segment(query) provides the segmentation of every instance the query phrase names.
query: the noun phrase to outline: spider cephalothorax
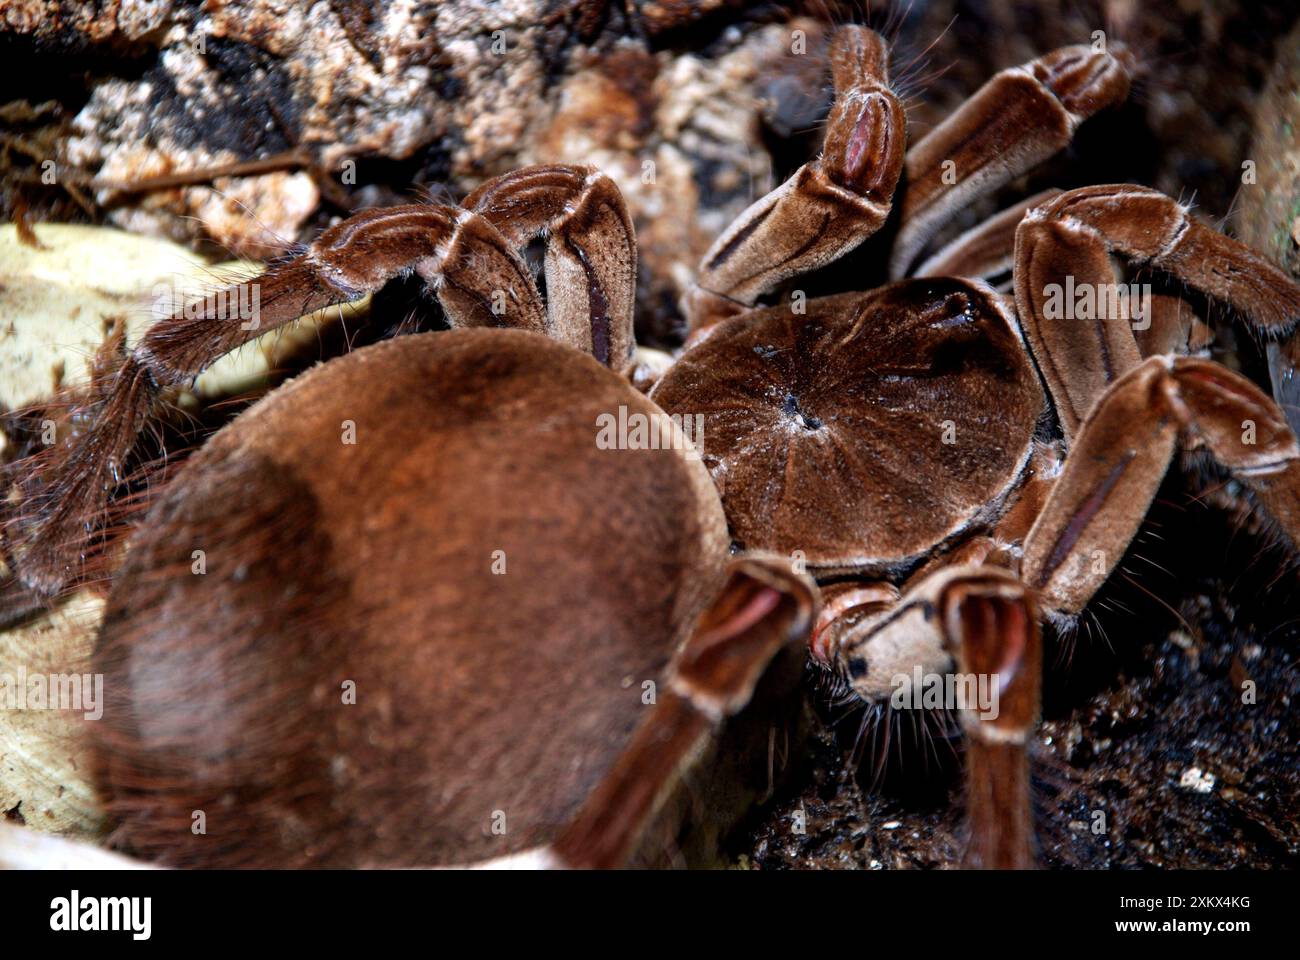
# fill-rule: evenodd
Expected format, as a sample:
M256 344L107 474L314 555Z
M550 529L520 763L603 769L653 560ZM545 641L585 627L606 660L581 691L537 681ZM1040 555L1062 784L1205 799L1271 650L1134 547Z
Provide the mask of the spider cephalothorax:
M413 271L432 288L457 332L399 339L330 363L283 388L231 424L188 464L142 525L112 595L98 655L112 684L99 751L101 779L128 848L181 863L439 863L540 851L539 860L607 865L640 855L684 768L747 703L792 636L864 701L881 702L920 669L991 677L1003 709L969 721L973 863L1022 866L1032 861L1024 758L1037 713L1040 619L1069 623L1116 567L1179 450L1207 455L1241 484L1292 547L1300 540L1300 450L1273 402L1246 378L1188 352L1204 326L1165 303L1135 329L1135 305L1067 319L1048 306L1054 289L1113 285L1112 255L1173 276L1236 309L1261 335L1287 334L1300 316L1300 291L1283 273L1152 189L1120 184L1038 195L930 254L912 279L809 301L779 297L786 282L853 251L900 209L890 268L903 278L953 215L1065 146L1079 122L1127 95L1131 62L1125 52L1069 47L997 76L949 120L909 148L882 38L862 27L841 27L830 48L835 95L823 153L744 213L711 248L684 303L692 338L645 396L630 387L635 250L630 220L614 182L585 166L530 167L489 181L462 203L366 211L330 229L303 253L255 279L262 307L256 328L222 318L217 305L158 323L126 359L87 432L30 467L14 524L18 573L29 588L51 594L75 576L86 536L163 385L191 378L218 356L309 309L361 295ZM607 449L596 441L602 415L631 412L664 425L657 435L677 438L686 417L704 428L665 450ZM229 833L221 844L190 840L188 810L242 797L261 861ZM474 832L501 793L528 827L500 844ZM333 702L337 684L357 675L376 700L350 715ZM197 545L226 564L230 580L191 578L184 560ZM647 678L668 688L637 725L625 690ZM537 238L545 241L546 303L518 251ZM388 818L419 818L433 837L412 846ZM283 659L289 675L263 691L248 679ZM1014 298L985 281L1012 266ZM339 446L340 423L351 423L357 443ZM492 580L495 549L512 571ZM822 582L821 613L804 569ZM725 540L742 555L725 567Z

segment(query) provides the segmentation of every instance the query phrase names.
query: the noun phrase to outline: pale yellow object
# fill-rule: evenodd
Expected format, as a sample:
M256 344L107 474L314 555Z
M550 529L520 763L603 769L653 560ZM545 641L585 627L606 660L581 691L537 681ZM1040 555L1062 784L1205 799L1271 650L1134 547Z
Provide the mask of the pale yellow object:
M150 865L75 839L65 839L9 825L0 820L0 870L27 869L58 870L123 870L154 869Z
M98 799L89 779L90 759L86 747L87 723L84 710L58 710L18 702L15 687L24 678L87 673L93 641L103 612L104 600L85 589L70 597L45 618L0 633L0 812L15 810L29 826L42 831L75 836L96 836L105 826Z
M211 265L183 247L164 240L137 236L111 228L64 224L35 225L39 248L20 241L15 225L0 226L0 408L14 409L47 399L63 386L78 386L88 381L90 361L115 323L126 323L128 344L134 343L156 318L160 307L260 273L264 265L240 261ZM264 386L269 372L302 349L312 349L320 326L365 310L367 300L345 306L327 308L288 327L271 331L214 364L197 380L192 393L204 402Z

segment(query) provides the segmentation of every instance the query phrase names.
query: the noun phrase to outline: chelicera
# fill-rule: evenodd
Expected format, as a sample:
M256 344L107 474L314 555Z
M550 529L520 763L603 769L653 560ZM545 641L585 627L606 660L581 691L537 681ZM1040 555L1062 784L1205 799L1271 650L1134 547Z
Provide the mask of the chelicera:
M1033 861L1025 755L1037 714L1041 619L1068 626L1119 562L1177 453L1207 458L1236 479L1292 546L1300 541L1300 450L1275 404L1247 379L1197 355L1206 332L1177 299L1159 299L1137 331L1131 309L1065 321L1047 309L1055 285L1113 286L1112 255L1170 275L1237 310L1261 335L1287 335L1300 315L1300 289L1259 255L1194 221L1173 199L1127 184L1034 196L915 264L954 214L1064 147L1079 123L1128 94L1127 53L1068 47L995 77L946 122L909 148L882 38L853 25L837 31L829 53L836 94L822 154L745 212L707 254L684 306L693 335L666 370L642 364L632 335L636 243L618 188L595 169L530 167L490 181L461 203L364 211L254 281L261 306L257 328L220 315L220 303L158 323L121 365L82 434L28 466L13 528L15 565L26 588L49 596L75 578L87 536L165 385L185 381L254 335L415 272L431 286L455 331L406 337L355 352L298 378L240 417L195 455L139 527L113 591L97 654L109 704L97 736L99 776L124 849L177 864L436 865L484 861L598 866L662 860L699 784L686 773L708 755L717 773L735 765L724 737L745 738L745 706L789 688L789 651L802 648L864 702L881 703L914 671L992 676L1003 703L997 716L970 722L971 864L1021 867ZM886 224L900 189L900 225L890 258L896 281L875 290L764 305L797 278L848 254ZM598 450L595 423L621 406L650 418L702 417L702 464L686 442L657 450ZM544 239L546 301L517 251ZM194 548L222 575L190 574ZM1011 266L1013 297L986 283ZM194 810L207 811L208 835L191 833ZM353 713L336 694L350 681L358 693ZM650 708L635 694L646 680L659 691Z

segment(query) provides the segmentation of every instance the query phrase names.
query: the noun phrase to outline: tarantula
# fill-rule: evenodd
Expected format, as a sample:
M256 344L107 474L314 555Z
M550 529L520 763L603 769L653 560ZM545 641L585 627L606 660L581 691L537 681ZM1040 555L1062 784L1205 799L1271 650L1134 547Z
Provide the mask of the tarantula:
M1127 96L1131 61L1126 51L1069 46L997 75L936 130L907 149L904 112L889 83L887 43L866 27L844 26L829 49L835 95L822 154L744 212L707 253L684 305L693 334L667 370L646 372L632 335L636 251L631 223L615 183L595 169L558 165L523 169L487 182L461 202L365 211L327 230L303 252L245 285L259 294L256 325L222 315L231 291L155 325L125 360L80 435L25 466L13 529L15 565L27 588L51 596L74 578L89 535L165 385L182 383L250 338L320 307L357 298L411 272L428 282L454 328L488 328L409 336L327 363L258 403L195 455L139 528L110 600L96 661L110 682L97 764L126 848L181 863L444 863L529 853L528 862L611 865L637 858L682 786L683 771L753 697L793 637L860 699L881 703L914 675L966 671L992 677L1003 704L996 717L962 716L971 738L972 864L1023 867L1033 862L1025 756L1037 715L1040 619L1068 626L1121 560L1178 450L1210 458L1239 481L1293 547L1300 542L1300 449L1273 401L1244 377L1192 353L1206 342L1204 326L1171 298L1061 320L1050 303L1062 287L1097 292L1114 287L1113 255L1168 274L1237 310L1262 335L1288 334L1300 316L1300 287L1251 250L1194 221L1178 203L1146 187L1113 184L1037 196L963 235L903 279L875 290L761 305L792 280L851 252L885 224L903 183L891 272L901 278L955 213L1062 149L1084 119ZM665 455L597 450L593 420L622 407L667 425L699 417L705 470L676 442ZM498 846L471 830L497 789L528 811L525 830ZM190 836L191 810L240 803L241 827L212 844ZM610 678L659 676L669 687L640 725ZM330 700L338 682L361 673L373 698L358 726ZM523 581L488 576L486 551L509 540L528 571ZM518 250L544 239L546 303ZM190 575L194 548L221 559L225 582ZM340 448L341 425L380 439ZM985 282L1012 266L1013 299Z

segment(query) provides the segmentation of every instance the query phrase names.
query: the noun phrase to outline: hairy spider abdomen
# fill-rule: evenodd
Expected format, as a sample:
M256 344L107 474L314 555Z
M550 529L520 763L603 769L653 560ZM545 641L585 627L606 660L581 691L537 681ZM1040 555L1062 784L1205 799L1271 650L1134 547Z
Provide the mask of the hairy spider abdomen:
M144 521L111 597L95 668L106 676L104 719L97 727L97 771L121 846L153 860L203 866L437 865L503 856L549 843L601 780L648 709L645 684L656 682L716 588L726 552L725 520L706 471L680 449L608 450L597 445L599 416L663 416L651 402L590 357L529 332L467 330L402 338L364 349L305 374L252 408L198 452Z

